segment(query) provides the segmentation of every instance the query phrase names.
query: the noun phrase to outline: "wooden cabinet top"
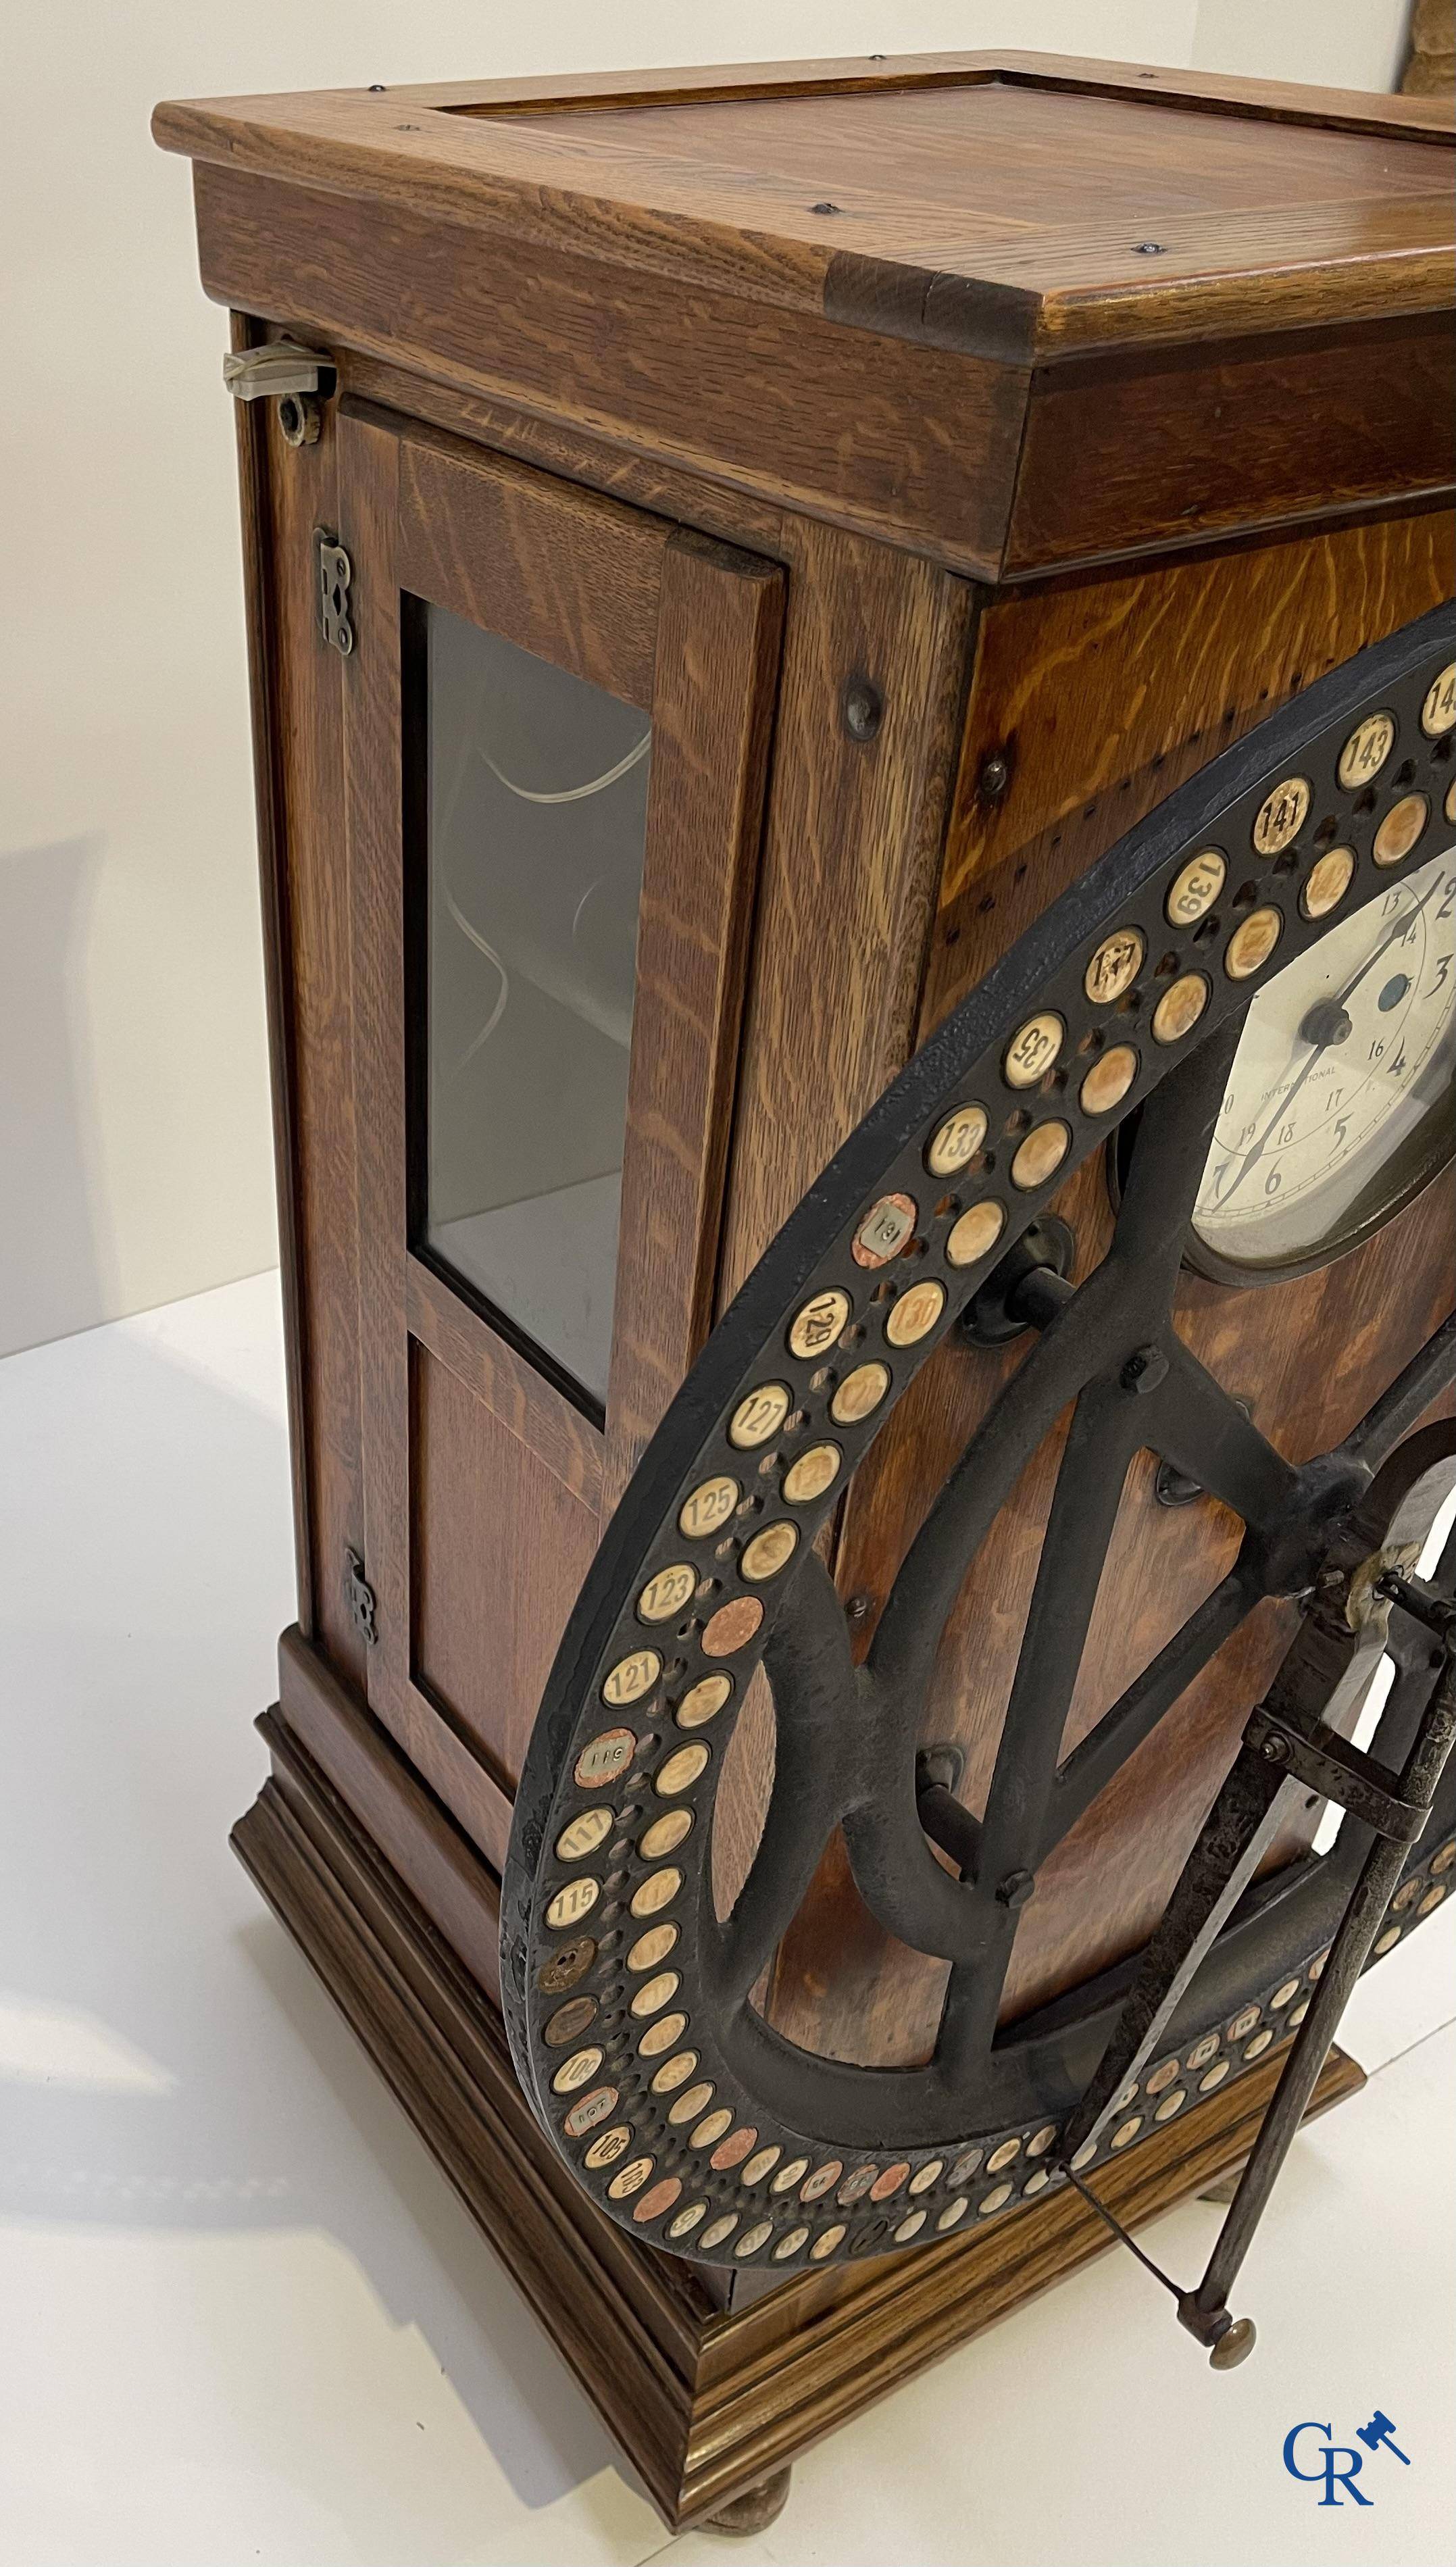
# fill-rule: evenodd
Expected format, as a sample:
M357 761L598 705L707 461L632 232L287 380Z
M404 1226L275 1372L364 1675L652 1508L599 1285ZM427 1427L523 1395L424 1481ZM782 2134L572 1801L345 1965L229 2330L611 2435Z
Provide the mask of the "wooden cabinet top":
M1441 102L1325 91L1036 55L987 53L304 94L162 105L153 130L164 146L207 160L585 255L885 335L1015 364L1139 342L1174 342L1433 310L1452 299L1451 115Z

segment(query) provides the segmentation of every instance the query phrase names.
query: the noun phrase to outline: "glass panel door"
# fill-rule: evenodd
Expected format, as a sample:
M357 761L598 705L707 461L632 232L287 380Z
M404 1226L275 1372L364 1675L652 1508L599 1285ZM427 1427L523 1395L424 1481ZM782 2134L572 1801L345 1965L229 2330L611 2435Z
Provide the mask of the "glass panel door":
M365 1575L375 1598L375 1643L365 1652L369 1707L493 1866L504 1862L513 1791L556 1645L613 1503L710 1325L783 604L779 568L500 456L419 429L347 415L339 425L339 538L351 554L355 649L340 666L351 922L350 1036L357 1157Z
M606 1397L617 1262L638 917L645 843L652 722L640 709L438 606L425 608L428 937L425 1246L601 1406Z

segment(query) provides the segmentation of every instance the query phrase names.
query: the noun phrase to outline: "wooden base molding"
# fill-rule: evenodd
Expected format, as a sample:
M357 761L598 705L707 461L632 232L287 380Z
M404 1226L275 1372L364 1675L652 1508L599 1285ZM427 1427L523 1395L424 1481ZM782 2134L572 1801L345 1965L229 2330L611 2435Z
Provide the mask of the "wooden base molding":
M359 1824L292 1727L274 1712L261 1721L273 1774L232 1840L245 1865L310 1960L635 2466L671 2528L771 2518L783 2491L770 2483L799 2451L1035 2293L1109 2248L1107 2230L1075 2194L1064 2188L970 2237L913 2253L731 2294L719 2281L609 2227L575 2188L537 2128L516 2085L498 2017L435 1923ZM1132 2228L1186 2196L1204 2194L1244 2158L1283 2062L1276 2057L1104 2169L1099 2184L1108 2205ZM1360 2090L1359 2067L1336 2049L1326 2063L1311 2109L1318 2112ZM1149 2305L1149 2325L1171 2325L1161 2306Z

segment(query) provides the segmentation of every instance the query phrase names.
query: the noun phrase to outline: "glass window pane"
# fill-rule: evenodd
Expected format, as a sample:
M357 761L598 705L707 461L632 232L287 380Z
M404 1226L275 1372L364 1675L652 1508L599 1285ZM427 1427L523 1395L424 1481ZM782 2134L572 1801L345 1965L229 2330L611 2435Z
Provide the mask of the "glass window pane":
M494 635L434 607L427 608L428 895L427 1245L599 1402L605 1399L611 1332L651 729L646 713Z

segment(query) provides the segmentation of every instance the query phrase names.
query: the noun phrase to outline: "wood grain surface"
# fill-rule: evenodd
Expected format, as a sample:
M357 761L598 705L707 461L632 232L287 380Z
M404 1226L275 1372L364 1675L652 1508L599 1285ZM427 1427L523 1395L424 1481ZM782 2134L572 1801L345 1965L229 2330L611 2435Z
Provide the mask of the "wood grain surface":
M973 602L964 585L923 562L798 520L785 525L789 596L770 807L756 922L720 1289L725 1306L806 1188L885 1084L908 1050L945 824ZM849 736L842 719L843 690L857 677L881 691L884 711L879 732L864 743Z
M1451 591L1451 528L1444 516L1426 515L1128 577L1065 585L989 605L983 617L918 1032L922 1039L1068 883L1176 783L1303 686ZM1260 1428L1295 1461L1337 1441L1451 1305L1451 1187L1445 1180L1355 1255L1299 1282L1243 1292L1185 1277L1176 1313L1181 1334L1232 1392L1251 1396ZM1160 1912L1249 1712L1290 1634L1290 1608L1267 1603L1225 1648L1038 1873L1037 1895L1022 1915L1006 2009L1013 2016L1134 1948ZM837 1839L780 1956L771 2012L781 2029L842 2056L891 2065L929 2055L946 1972L887 1937L862 1908ZM1129 1475L1063 1745L1068 1750L1230 1566L1240 1530L1212 1501L1174 1512L1156 1506L1146 1456ZM1026 1347L1027 1339L1000 1354L951 1343L925 1370L855 1480L836 1571L841 1592L881 1600L936 1489ZM924 1744L952 1739L968 1754L962 1797L979 1811L1000 1732L1065 1421L1023 1473L952 1614ZM1112 1221L1103 1160L1078 1171L1054 1206L1077 1230L1081 1274L1102 1256ZM1011 769L1004 796L984 792L985 761L995 754Z
M452 1374L505 1431L528 1448L593 1513L600 1511L605 1437L597 1425L498 1330L482 1323L453 1281L413 1252L406 1259L405 1315L410 1337Z
M341 1681L319 1649L294 1627L279 1636L279 1711L264 1714L255 1725L269 1745L283 1724L345 1802L442 1937L491 2000L499 1999L499 1882L493 1871L374 1721L359 1694Z
M636 996L628 1096L619 1265L610 1376L604 1523L712 1327L748 952L756 890L785 599L785 576L776 566L680 531L664 557L655 655L653 759L636 958Z
M466 1735L507 1796L512 1794L556 1647L599 1541L599 1515L423 1346L410 1347L412 1395L407 1428L409 1511L405 1522L391 1525L392 1546L408 1565L411 1592L410 1671L415 1688L423 1687ZM503 1862L503 1843L491 1860Z
M1362 329L1159 352L1134 373L1104 360L1037 370L1002 565L1006 578L1021 578L1061 565L1129 557L1156 547L1190 545L1250 526L1337 518L1379 502L1449 490L1452 477L1451 422L1456 412L1456 338L1445 318L1373 322Z
M203 283L219 299L487 399L500 399L686 469L705 469L761 500L804 507L879 535L908 537L931 525L973 566L990 575L999 563L1019 444L1025 370L887 338L720 291L667 294L660 278L569 250L503 238L484 256L478 236L378 197L355 197L261 179L239 169L201 165L195 182Z
M652 708L657 647L659 584L672 528L662 519L622 508L497 456L466 454L415 427L401 446L398 519L394 565L397 586L429 600L646 711Z
M1440 259L1450 235L1438 154L1444 122L1430 104L1046 57L981 54L405 89L165 104L152 123L163 146L230 169L385 200L437 223L455 222L814 314L1004 357L1325 318L1365 292L1380 311L1427 309L1450 298ZM1393 231L1350 229L1361 206L1397 208ZM1183 285L1201 277L1207 306L1195 322Z
M695 529L773 559L781 552L782 511L676 467L611 444L560 423L496 401L469 395L375 358L352 353L345 359L345 378L352 393L373 406L447 429L455 436L533 464L545 471L666 517L683 529Z

